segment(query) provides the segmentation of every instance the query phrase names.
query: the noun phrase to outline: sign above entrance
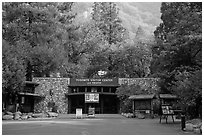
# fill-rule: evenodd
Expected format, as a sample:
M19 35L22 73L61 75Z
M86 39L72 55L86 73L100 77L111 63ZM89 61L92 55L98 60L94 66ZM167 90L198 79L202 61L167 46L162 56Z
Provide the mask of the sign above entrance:
M84 78L80 79L76 78L71 78L70 81L70 85L68 86L119 86L118 81L118 79L117 78L109 79L82 79Z
M85 94L85 103L99 103L99 94Z

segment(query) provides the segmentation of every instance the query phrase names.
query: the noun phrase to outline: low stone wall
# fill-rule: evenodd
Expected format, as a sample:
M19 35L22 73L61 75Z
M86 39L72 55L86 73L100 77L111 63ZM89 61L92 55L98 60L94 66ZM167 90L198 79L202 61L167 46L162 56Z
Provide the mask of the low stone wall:
M68 86L70 82L70 78L39 78L35 77L37 78L33 78L33 81L39 83L39 86L36 87L35 92L36 93L42 96L44 96L44 98L39 99L35 99L34 113L35 112L45 112L50 111L48 107L48 103L53 101L57 107L57 111L60 113L67 113L68 109L68 99L65 95L68 91ZM50 90L53 94L51 97L50 92Z

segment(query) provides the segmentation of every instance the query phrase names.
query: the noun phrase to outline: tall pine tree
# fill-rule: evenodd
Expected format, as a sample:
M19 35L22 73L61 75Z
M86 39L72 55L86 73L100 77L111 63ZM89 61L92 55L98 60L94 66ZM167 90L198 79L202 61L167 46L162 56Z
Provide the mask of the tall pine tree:
M96 22L95 23L96 27L99 28L99 29L105 37L105 40L110 44L115 44L118 42L122 42L122 41L124 38L124 34L125 30L122 25L121 22L122 22L118 15L119 14L119 10L116 5L115 3L111 2L95 2L93 5L92 19Z

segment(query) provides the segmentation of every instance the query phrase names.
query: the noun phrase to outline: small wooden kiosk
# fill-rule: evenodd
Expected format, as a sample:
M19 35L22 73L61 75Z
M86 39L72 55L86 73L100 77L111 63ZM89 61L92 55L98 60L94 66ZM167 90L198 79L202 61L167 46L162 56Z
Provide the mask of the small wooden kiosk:
M178 99L179 98L175 95L171 94L159 94L160 103L162 104L166 104L173 105Z
M140 112L140 113L149 114L153 114L153 99L155 98L155 94L146 95L142 94L140 95L133 95L128 98L132 100L133 100L133 114L135 117L135 113Z

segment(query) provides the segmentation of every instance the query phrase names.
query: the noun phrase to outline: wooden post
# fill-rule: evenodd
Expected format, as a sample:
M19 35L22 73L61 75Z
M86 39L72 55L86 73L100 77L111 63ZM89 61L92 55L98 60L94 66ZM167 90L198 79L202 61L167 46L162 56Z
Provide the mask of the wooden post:
M67 97L68 101L68 114L72 113L71 112L71 97Z
M101 114L103 114L103 108L104 110L103 105L104 107L103 103L103 99L105 99L101 97Z
M153 115L153 99L151 99L150 101L150 105L151 111L150 109L150 114Z
M132 106L133 112L133 117L135 117L135 101L133 99L133 108Z
M85 106L84 110L85 108L84 113L86 114L87 113L88 115L87 110L87 104L85 102Z

